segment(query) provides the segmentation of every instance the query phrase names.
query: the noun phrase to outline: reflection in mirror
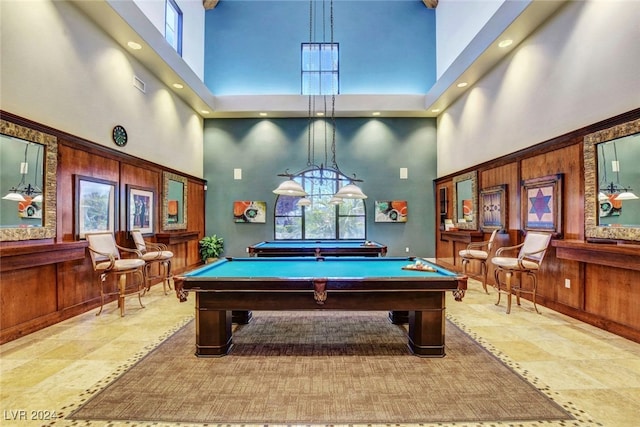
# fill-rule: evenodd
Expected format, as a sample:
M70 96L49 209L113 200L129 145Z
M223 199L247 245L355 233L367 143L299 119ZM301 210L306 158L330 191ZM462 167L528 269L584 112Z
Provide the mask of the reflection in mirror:
M163 229L168 230L187 229L187 186L188 182L186 178L172 173L164 172L163 211Z
M12 123L5 120L0 120L0 139L1 179L2 185L0 189L2 196L0 200L0 241L12 241L51 238L55 237L56 229L56 194L57 140L54 136Z
M473 171L453 178L453 221L459 229L477 230L477 172Z
M587 135L584 139L585 186L585 234L587 239L640 240L640 200L637 196L640 188L640 169L637 165L640 161L640 119Z

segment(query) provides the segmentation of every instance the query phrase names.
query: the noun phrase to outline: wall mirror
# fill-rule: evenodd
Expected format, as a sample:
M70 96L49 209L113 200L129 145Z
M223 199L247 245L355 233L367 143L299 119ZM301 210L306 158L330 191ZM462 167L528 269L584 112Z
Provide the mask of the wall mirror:
M473 171L468 173L457 176L453 178L453 221L458 229L477 230L478 207L477 200L477 172Z
M56 184L57 162L57 137L4 120L0 120L1 197L0 202L0 241L13 241L54 238L56 234Z
M163 215L162 222L164 230L178 230L187 228L187 192L188 182L186 178L169 172L164 172L163 177L164 182L163 187Z
M602 239L640 241L640 180L640 123L640 119L629 122L587 135L584 139L585 199L585 235L587 240Z

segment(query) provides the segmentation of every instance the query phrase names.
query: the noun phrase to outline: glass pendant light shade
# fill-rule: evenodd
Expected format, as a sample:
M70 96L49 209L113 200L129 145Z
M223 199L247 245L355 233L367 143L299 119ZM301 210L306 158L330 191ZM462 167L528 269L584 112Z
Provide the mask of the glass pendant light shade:
M621 193L619 193L615 198L614 196L614 200L635 200L639 198L639 197L632 192L630 191L625 191Z
M359 187L352 183L349 184L344 186L339 189L339 191L334 196L345 199L366 199L367 197L362 191Z
M278 186L273 192L274 193L279 195L296 196L302 196L304 197L308 195L301 185L295 181L290 179L285 181Z
M337 205L342 203L343 201L343 199L339 197L333 196L329 201L328 203L331 205Z
M2 199L20 202L25 202L26 200L20 193L14 192L10 192L2 198Z
M306 197L303 197L299 199L297 203L297 206L309 206L312 204L311 200Z

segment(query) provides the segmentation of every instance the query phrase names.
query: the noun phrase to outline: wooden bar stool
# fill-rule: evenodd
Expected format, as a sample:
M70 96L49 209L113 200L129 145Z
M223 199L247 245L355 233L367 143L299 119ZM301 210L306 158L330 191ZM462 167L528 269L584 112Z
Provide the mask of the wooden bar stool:
M527 293L532 294L532 300L535 310L539 313L536 304L537 272L540 267L551 239L551 234L538 232L528 232L523 243L513 246L499 248L496 252L496 257L492 257L491 261L494 266L495 286L498 292L498 298L496 305L500 304L500 297L503 292L507 295L507 309L506 314L510 314L512 295L515 292L517 304L520 305L520 293ZM517 257L505 257L501 255L505 252L512 251L519 248L520 250ZM514 286L512 283L513 274L521 273L520 284ZM530 277L532 287L524 289L524 276ZM501 277L504 277L504 281L500 281Z
M144 271L145 275L146 290L150 290L151 280L162 278L164 295L167 295L167 286L171 291L171 264L174 254L166 248L165 244L146 242L140 230L132 230L130 233L140 257L145 263ZM154 264L158 264L159 274L153 276L151 272Z
M487 285L487 281L488 267L487 263L498 229L495 229L490 236L489 240L481 242L472 242L468 244L466 249L459 251L459 255L462 259L463 273L466 274L468 263L472 261L478 261L481 266L481 274L483 279L482 283L485 293L488 294ZM482 249L486 248L486 250Z
M118 295L118 306L120 309L120 315L124 317L125 309L125 296L137 294L140 305L144 309L141 299L141 295L144 291L144 269L145 263L142 259L136 258L129 258L123 259L120 255L120 250L135 253L132 249L121 247L116 244L114 235L110 232L101 232L99 233L87 233L86 238L89 244L88 248L91 256L94 271L99 274L99 281L101 302L100 309L96 315L100 315L103 309L105 297L111 295ZM105 283L109 275L118 275L118 283L117 290L113 291L107 291ZM128 273L136 280L133 284L129 284L127 280Z

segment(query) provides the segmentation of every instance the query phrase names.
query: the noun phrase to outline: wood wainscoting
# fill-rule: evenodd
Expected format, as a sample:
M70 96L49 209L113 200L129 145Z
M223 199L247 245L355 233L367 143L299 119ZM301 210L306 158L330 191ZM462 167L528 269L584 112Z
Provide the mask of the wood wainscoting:
M585 237L585 214L584 163L583 148L585 135L640 118L640 108L615 117L586 127L516 152L437 179L435 183L436 193L436 206L440 206L439 189L446 189L443 193L450 193L454 176L473 170L478 171L478 190L500 185L507 185L507 228L508 244L515 245L522 243L524 235L521 206L521 182L525 180L563 173L562 211L561 228L549 247L538 275L537 303L640 343L640 312L637 308L637 303L640 299L640 245L605 243L587 243ZM436 259L460 272L463 266L455 260L456 248L451 235L441 230L443 217L436 220ZM492 266L489 265L488 284L493 284ZM445 199L444 211L450 212L451 202ZM504 242L497 242L495 249L508 245Z
M57 214L56 237L52 239L23 241L0 241L0 266L2 277L0 284L0 344L4 343L98 307L100 303L99 287L87 250L87 242L76 238L74 196L74 176L81 175L116 182L118 187L118 205L115 235L118 244L125 247L134 247L127 229L127 184L152 190L155 194L154 220L156 233L145 237L151 241L165 240L173 253L172 270L176 274L201 264L197 243L205 231L205 181L199 178L188 176L188 213L186 230L163 231L161 218L162 176L165 171L185 176L185 174L123 153L2 111L2 119L56 136L58 140L57 201Z

